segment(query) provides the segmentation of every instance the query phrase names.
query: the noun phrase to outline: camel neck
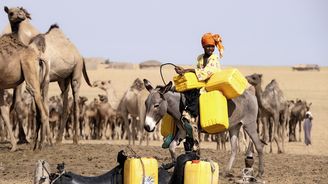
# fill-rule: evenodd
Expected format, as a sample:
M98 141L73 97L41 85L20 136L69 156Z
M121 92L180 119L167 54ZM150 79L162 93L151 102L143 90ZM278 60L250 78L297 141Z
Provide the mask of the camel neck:
M259 106L263 107L263 101L262 94L263 96L263 91L261 87L261 83L260 83L255 86L256 94L255 92Z

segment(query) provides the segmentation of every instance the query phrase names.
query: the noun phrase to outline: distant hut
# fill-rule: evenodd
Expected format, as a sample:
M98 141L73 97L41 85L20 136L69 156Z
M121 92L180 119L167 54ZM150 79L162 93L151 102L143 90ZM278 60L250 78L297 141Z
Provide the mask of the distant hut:
M159 61L155 60L147 60L149 61L145 61L139 64L140 69L149 68L151 68L160 67L161 63Z
M292 67L293 71L300 71L315 70L320 71L320 69L319 65L315 64L297 64L299 65L295 65Z
M107 66L106 68L119 69L136 69L136 66L134 64L126 62L109 62L108 61Z

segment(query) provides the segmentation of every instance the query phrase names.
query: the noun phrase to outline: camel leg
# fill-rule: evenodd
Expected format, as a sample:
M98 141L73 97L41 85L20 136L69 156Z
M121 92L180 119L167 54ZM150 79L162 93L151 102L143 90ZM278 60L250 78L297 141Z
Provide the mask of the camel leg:
M64 129L65 129L68 118L68 97L69 87L68 89L69 84L69 80L65 79L67 80L62 81L58 81L58 83L62 93L61 95L63 103L63 109L61 121L60 126L58 133L58 135L56 141L57 144L62 142L63 135L64 133Z
M81 84L81 75L74 75L78 72L74 71L73 79L72 80L71 84L73 96L73 104L74 108L73 115L74 115L73 122L73 131L74 129L73 142L74 144L78 144L79 138L80 138L79 127L79 114L80 114L79 110L79 106L78 102L79 98L79 91ZM106 125L106 122L105 123Z
M262 140L263 138L264 142L268 143L269 139L268 127L268 123L269 119L268 121L267 117L262 117L261 119L262 125L263 135Z
M259 172L258 174L261 178L264 173L264 166L263 149L263 145L261 141L257 132L257 130L255 126L254 127L255 123L249 123L244 125L244 129L250 138L253 142L257 151L259 160Z
M11 151L16 151L17 147L16 144L16 140L14 136L12 131L12 127L9 118L9 112L5 105L4 92L4 90L2 89L0 89L0 104L1 116L4 121L5 124L7 128L7 131L9 135L12 146Z
M122 116L124 120L124 132L122 138L123 140L127 140L125 139L128 138L129 146L131 143L131 131L129 123L128 113L126 109L123 109L122 112ZM132 125L132 122L131 123Z
M82 75L82 71L84 63L82 56L81 58L80 58L76 60L77 64L74 69L74 71L72 77L71 86L72 90L74 111L73 112L73 131L74 129L73 142L74 144L78 144L78 142L80 138L79 115L80 117L79 100L79 94L81 83Z
M278 131L280 124L279 119L279 115L280 114L276 113L274 115L273 134L273 138L277 145L278 149L278 153L283 153L282 150L281 146L279 142L280 142L280 139L278 135Z
M230 141L231 147L231 153L230 158L228 164L226 168L226 176L232 176L231 169L233 164L235 160L236 155L238 151L238 139L239 133L241 126L241 122L234 127L229 130Z
M299 140L297 141L301 142L302 141L301 136L302 138L301 134L302 136L301 130L302 132L302 122L303 121L299 120Z

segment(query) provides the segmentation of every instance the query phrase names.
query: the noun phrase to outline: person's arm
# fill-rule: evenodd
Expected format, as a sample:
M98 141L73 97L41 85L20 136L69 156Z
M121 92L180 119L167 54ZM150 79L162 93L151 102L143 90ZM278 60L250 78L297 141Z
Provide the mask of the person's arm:
M187 72L191 72L195 73L195 69L190 68L186 69L183 68L179 66L176 66L175 69L176 73L179 73L177 74L182 75Z

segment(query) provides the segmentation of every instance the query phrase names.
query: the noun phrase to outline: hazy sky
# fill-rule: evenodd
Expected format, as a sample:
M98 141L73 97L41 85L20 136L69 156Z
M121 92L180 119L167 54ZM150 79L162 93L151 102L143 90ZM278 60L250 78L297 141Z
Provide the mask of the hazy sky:
M1 0L1 5L10 7L23 6L32 14L32 22L41 32L45 32L51 24L57 23L85 57L103 57L111 60L138 63L152 58L163 62L172 62L180 64L194 64L197 56L203 52L200 42L202 34L208 32L221 34L225 48L225 54L222 60L222 65L292 65L302 63L313 63L328 66L328 0L215 0L211 1L205 0L129 0L118 0L114 1L104 0L57 0L53 1L45 0ZM0 25L3 29L8 22L5 11L0 15Z

